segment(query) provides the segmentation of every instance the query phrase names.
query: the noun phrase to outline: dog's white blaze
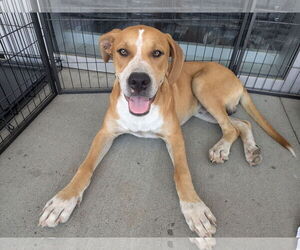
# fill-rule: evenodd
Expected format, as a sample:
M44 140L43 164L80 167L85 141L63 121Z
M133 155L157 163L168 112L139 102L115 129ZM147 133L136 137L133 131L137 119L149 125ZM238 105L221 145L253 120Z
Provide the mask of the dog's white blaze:
M154 138L158 136L154 134L161 132L160 131L163 124L163 118L161 114L158 105L152 104L150 108L149 113L143 116L136 116L131 114L128 107L128 103L124 96L125 95L120 95L117 104L117 111L120 118L116 121L120 127L120 129L126 133L130 133L140 137L149 137Z
M136 53L135 55L125 68L124 68L122 72L117 75L119 79L121 88L124 93L128 96L131 93L126 93L127 80L132 72L143 72L148 74L154 87L155 85L156 87L154 75L153 71L151 67L147 62L142 59L143 36L144 29L140 29L139 32L138 37L135 43L136 47ZM153 88L153 93L149 93L152 95L156 94L155 93L157 89Z
M140 28L138 38L136 42L137 52L135 58L137 61L141 59L141 54L143 42L142 36L144 31L145 30L141 29Z
M150 108L149 113L143 116L136 116L131 114L128 107L128 103L122 92L117 103L117 111L120 117L117 122L121 130L125 133L130 133L136 136L142 137L155 138L157 137L156 133L159 133L161 128L163 124L163 119L158 106L152 104ZM138 70L140 72L147 72L152 80L151 73L151 69L150 65L146 62L142 60L143 34L144 30L140 28L139 32L138 37L135 43L136 47L136 54L134 57L120 74L119 77L121 88L124 91L126 88L128 78L131 73Z
M143 64L143 63L141 59L141 54L143 42L143 34L144 30L140 28L139 32L138 37L135 43L136 47L136 53L134 57L133 58L119 75L119 79L121 84L121 89L124 90L126 89L127 80L131 73L138 68L140 68Z

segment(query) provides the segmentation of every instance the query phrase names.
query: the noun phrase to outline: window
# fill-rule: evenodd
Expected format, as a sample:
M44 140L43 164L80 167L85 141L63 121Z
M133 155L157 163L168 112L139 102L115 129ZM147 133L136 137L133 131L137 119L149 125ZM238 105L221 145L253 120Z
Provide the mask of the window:
M258 13L252 26L247 24L242 31L242 25L246 18L246 14L242 13L136 13L69 13L65 14L59 13L51 13L49 19L52 23L55 52L62 62L63 67L102 72L114 72L112 63L104 64L99 54L98 41L100 35L115 28L124 28L131 25L143 24L152 26L172 35L174 39L178 41L184 52L188 61L216 61L228 67L232 59L233 51L240 51L239 55L241 59L237 74L245 82L247 87L261 89L280 90L285 80L294 79L293 84L298 80L290 76L291 69L295 70L293 65L299 52L300 30L300 13ZM239 49L236 45L239 34L243 34L243 39ZM242 47L245 40L246 46L243 52ZM300 68L297 68L293 75L297 74Z

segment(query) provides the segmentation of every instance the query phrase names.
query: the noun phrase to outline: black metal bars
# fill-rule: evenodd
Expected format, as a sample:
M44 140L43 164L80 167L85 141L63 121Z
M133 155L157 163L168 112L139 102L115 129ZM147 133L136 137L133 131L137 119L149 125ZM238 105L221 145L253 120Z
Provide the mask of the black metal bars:
M106 92L111 89L114 78L114 72L112 63L105 64L100 57L98 46L98 39L100 35L114 28L124 28L131 25L142 24L153 26L172 35L174 39L178 41L184 52L188 61L216 61L228 67L236 73L248 89L284 96L300 96L299 78L294 71L300 68L294 63L298 60L300 35L294 31L300 29L300 14L294 13L205 13L100 13L53 13L43 15L51 33L54 55L60 65L58 73L61 86L61 93L83 93Z
M0 135L0 153L17 137L55 96L54 85L50 73L47 54L43 42L40 31L39 23L33 14L25 13L0 13L0 28L1 32L0 47Z

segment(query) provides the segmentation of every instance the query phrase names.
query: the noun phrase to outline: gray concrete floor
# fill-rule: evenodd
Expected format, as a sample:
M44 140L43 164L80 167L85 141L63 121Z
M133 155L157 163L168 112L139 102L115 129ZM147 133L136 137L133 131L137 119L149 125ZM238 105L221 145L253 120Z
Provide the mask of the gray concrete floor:
M0 237L36 237L43 236L54 237L141 236L145 237L154 236L194 236L189 230L180 211L172 176L172 166L164 143L157 139L142 139L129 135L120 136L115 142L108 154L98 168L79 208L76 209L68 222L53 229L37 227L39 215L45 203L71 179L80 163L83 159L95 134L100 127L108 101L108 94L92 94L88 95L62 95L57 97L10 146L0 157ZM300 152L299 140L300 132L300 101L267 96L253 95L254 100L258 107L278 131L289 140L294 147L298 158L294 158L284 149L270 138L253 122L254 134L258 144L262 147L264 160L259 167L249 167L244 158L242 145L239 140L233 145L229 161L222 165L213 165L208 161L207 152L221 136L220 127L192 117L183 127L189 163L196 190L217 217L218 227L216 237L294 237L300 222L300 166L299 162ZM238 112L233 116L250 119L240 107Z

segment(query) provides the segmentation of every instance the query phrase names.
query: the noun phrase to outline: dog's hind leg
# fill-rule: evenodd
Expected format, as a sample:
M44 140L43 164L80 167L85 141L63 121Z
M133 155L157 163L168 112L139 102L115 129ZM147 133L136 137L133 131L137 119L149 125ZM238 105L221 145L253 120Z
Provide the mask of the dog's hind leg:
M240 120L236 118L230 117L230 119L233 125L239 130L241 139L242 139L243 143L246 160L250 165L250 166L254 166L259 164L262 160L261 150L260 149L257 145L254 139L250 122L245 120Z
M236 140L239 135L239 131L232 123L229 117L226 112L225 106L220 103L216 102L210 102L206 99L203 103L202 99L201 102L205 107L209 113L217 122L220 126L222 130L223 135L221 139L209 150L209 157L212 162L219 163L224 163L224 161L228 160L228 155L229 157L230 150L232 143ZM204 117L198 117L202 119ZM213 118L212 120L209 122L213 122Z
M208 66L201 69L193 76L192 85L193 93L200 103L218 123L222 130L223 136L209 151L209 157L212 162L221 163L228 159L229 154L232 143L236 140L239 135L240 131L233 125L227 112L233 113L243 93L243 86L237 77L229 70L223 66L215 63L209 63Z
M261 150L260 149L257 145L254 139L254 137L252 131L252 127L250 122L245 120L241 120L230 116L230 120L234 127L239 130L239 134L243 142L245 157L246 157L246 161L252 166L258 165L262 160ZM198 113L194 115L196 117L205 121L216 124L218 123L216 119L205 109L204 108L200 108ZM228 109L227 112L228 114Z
M214 105L208 109L210 114L214 115L213 116L217 121L221 128L223 135L221 139L209 150L209 156L211 161L213 162L220 163L224 163L224 161L228 160L228 158L230 151L231 146L235 140L236 140L239 135L239 130L235 128L231 122L227 114L225 109L219 104L215 105Z
M201 104L213 118L214 118L221 128L223 135L221 139L209 150L209 157L212 162L219 163L224 163L228 158L230 150L232 143L236 140L239 135L239 131L232 123L227 113L227 106L221 96L217 93L208 89L202 88L203 85L205 85L204 79L198 78L193 80L193 92L196 97ZM204 118L199 116L199 115L195 115L202 119Z
M204 108L201 105L198 111L198 113L194 114L194 116L202 120L209 122L209 123L218 124L217 120Z

